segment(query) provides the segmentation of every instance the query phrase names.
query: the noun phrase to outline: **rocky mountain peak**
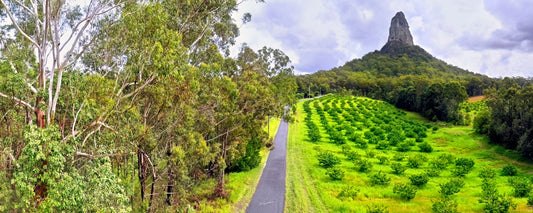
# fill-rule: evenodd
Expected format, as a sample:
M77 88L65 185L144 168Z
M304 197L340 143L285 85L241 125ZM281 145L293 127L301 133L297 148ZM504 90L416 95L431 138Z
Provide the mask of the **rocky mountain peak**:
M409 30L409 26L407 21L402 11L396 13L396 15L392 18L391 23L389 30L389 33L388 42L394 41L398 41L408 45L414 45L412 36Z

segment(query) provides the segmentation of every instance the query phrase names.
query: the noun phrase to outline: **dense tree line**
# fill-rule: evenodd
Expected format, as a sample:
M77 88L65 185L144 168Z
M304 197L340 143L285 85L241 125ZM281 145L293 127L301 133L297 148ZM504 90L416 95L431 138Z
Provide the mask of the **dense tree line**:
M386 101L395 105L400 108L422 113L426 117L433 120L439 120L462 123L463 118L459 110L459 104L467 99L468 95L481 95L484 88L494 85L494 81L486 76L476 75L472 73L450 65L436 59L419 47L405 47L394 50L390 47L388 52L375 51L366 55L360 59L355 59L338 68L327 71L320 71L311 75L301 76L297 79L299 88L298 92L303 96L316 95L316 93L325 93L334 92L365 96Z
M493 79L483 75L473 73L448 64L435 58L418 46L408 46L397 44L387 48L369 53L360 59L355 59L340 67L327 71L319 71L315 73L297 77L298 91L300 97L314 96L329 93L350 94L364 96L386 101L400 108L420 113L429 119L447 121L461 124L470 120L465 118L465 114L459 110L459 104L465 101L470 96L483 95L484 91L490 88L508 88L507 81L522 85L528 84L529 80L522 78Z
M244 44L236 58L229 57L229 47L234 45L239 28L230 15L238 6L238 1L178 1L174 0L146 1L92 1L88 5L76 6L63 1L20 1L0 0L3 22L0 61L0 182L9 184L0 184L0 211L15 209L23 211L151 211L174 210L195 205L196 196L191 189L210 179L216 179L212 197L227 197L224 185L225 172L247 170L258 165L260 160L259 151L266 144L268 135L262 130L269 116L284 116L283 106L294 104L296 85L289 59L283 52L266 47L256 52ZM246 15L243 21L249 20L250 16Z
M503 79L506 86L497 90L493 89L486 92L487 104L489 109L478 114L474 120L474 127L477 132L488 135L493 143L500 144L508 148L517 150L530 159L533 159L533 84L527 83L520 85L511 79Z

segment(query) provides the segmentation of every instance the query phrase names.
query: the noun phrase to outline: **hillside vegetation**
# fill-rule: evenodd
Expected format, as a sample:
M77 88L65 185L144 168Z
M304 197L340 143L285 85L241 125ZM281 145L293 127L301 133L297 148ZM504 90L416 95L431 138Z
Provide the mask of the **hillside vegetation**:
M497 146L488 145L486 138L474 133L471 127L442 126L437 123L430 123L416 114L402 111L387 103L366 98L329 95L321 98L298 103L296 120L290 127L289 132L288 153L292 153L288 159L287 199L286 208L287 212L297 212L302 209L317 212L378 212L379 208L394 212L480 212L498 209L503 210L532 211L528 204L528 200L533 200L530 193L533 164L514 160L519 158L517 152L507 151Z
M253 187L259 178L267 144L271 143L265 127L269 117L283 116L285 105L294 105L296 85L289 59L282 51L266 47L256 51L243 44L236 57L229 57L229 50L239 33L239 25L232 16L241 1L192 1L172 0L150 1L110 1L96 0L80 5L81 1L25 1L3 0L0 6L1 29L0 62L0 183L0 212L146 212L233 211L228 205L236 202L241 210L253 193ZM251 19L248 13L242 21Z

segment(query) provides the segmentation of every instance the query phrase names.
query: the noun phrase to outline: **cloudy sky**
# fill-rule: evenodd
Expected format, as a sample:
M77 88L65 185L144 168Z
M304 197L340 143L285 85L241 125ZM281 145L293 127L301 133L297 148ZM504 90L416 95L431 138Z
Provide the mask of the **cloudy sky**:
M236 20L240 20L242 13L252 13L252 21L240 26L241 34L237 43L246 43L254 49L258 49L264 46L281 49L291 58L297 73L311 73L320 70L327 70L339 66L352 59L361 57L369 52L380 49L386 43L391 19L397 11L403 11L407 19L414 42L436 57L456 66L493 77L516 76L533 77L533 0L448 0L444 1L430 0L406 0L380 1L358 0L265 0L264 4L249 0L239 5L239 11L233 15Z

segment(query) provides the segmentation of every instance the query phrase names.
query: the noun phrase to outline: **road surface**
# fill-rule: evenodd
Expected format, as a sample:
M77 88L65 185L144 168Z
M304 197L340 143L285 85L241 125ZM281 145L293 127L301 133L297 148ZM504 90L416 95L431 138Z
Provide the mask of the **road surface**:
M270 153L268 158L260 180L252 199L246 211L248 213L280 213L284 211L285 197L286 160L287 148L288 124L286 121L282 120L274 139L275 148Z

